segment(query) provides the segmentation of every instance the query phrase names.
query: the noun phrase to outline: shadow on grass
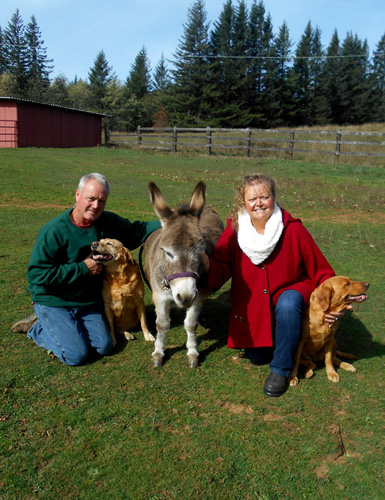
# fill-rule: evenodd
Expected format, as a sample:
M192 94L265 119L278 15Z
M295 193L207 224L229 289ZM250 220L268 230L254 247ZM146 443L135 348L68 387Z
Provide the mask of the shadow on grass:
M205 329L205 333L198 333L198 338L199 364L202 364L207 356L214 351L227 345L227 337L230 309L230 305L227 301L229 292L227 291L219 295L208 297L205 301L199 319L199 325ZM178 346L169 347L170 343L175 344L175 340L171 341L173 328L184 329L184 322L186 311L173 306L170 313L171 327L166 341L165 364L169 360L176 354L180 352L186 351L186 345L187 335ZM154 305L152 304L146 307L147 324L150 331L156 336L156 317ZM119 338L114 350L113 354L123 352L131 341L127 341L123 338ZM143 334L141 331L140 324L130 331L139 340ZM202 347L208 344L210 344L206 347Z

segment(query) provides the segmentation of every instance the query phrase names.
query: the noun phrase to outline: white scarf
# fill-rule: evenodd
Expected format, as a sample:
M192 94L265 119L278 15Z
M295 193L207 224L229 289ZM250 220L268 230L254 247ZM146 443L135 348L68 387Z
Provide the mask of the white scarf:
M257 232L252 223L249 215L245 209L238 214L238 243L243 252L249 257L253 264L258 265L268 258L276 246L281 236L283 229L282 211L276 203L273 212L265 225L264 234L261 234Z

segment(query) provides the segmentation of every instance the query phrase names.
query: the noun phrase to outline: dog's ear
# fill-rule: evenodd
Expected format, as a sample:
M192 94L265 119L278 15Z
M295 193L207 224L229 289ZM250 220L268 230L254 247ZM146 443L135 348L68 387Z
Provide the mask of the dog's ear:
M331 285L328 281L326 281L320 285L313 293L314 295L314 299L316 299L319 305L322 309L325 313L326 312L330 309L333 292L333 289Z

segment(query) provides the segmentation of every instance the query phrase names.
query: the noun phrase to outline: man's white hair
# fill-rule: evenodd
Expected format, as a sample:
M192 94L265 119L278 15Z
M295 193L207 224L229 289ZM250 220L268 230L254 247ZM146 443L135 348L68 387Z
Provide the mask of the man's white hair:
M105 176L101 174L97 173L91 173L83 176L81 178L79 182L78 187L80 193L88 181L89 182L91 180L95 180L99 183L106 189L108 195L110 191L110 186Z

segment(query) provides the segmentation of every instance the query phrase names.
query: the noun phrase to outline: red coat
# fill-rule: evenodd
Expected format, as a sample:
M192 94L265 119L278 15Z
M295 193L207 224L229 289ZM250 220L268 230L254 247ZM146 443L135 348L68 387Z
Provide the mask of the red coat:
M232 303L228 337L228 348L244 348L268 346L272 346L272 330L274 323L274 312L277 301L282 292L288 289L293 289L301 292L306 304L314 289L325 280L335 275L334 271L325 258L309 233L300 220L292 218L290 214L282 210L284 227L280 240L271 255L262 263L255 266L239 247L236 234L231 227L231 220L227 220L227 225L215 249L213 256L210 260L210 268L207 285L207 290L217 290L232 276L231 291Z

